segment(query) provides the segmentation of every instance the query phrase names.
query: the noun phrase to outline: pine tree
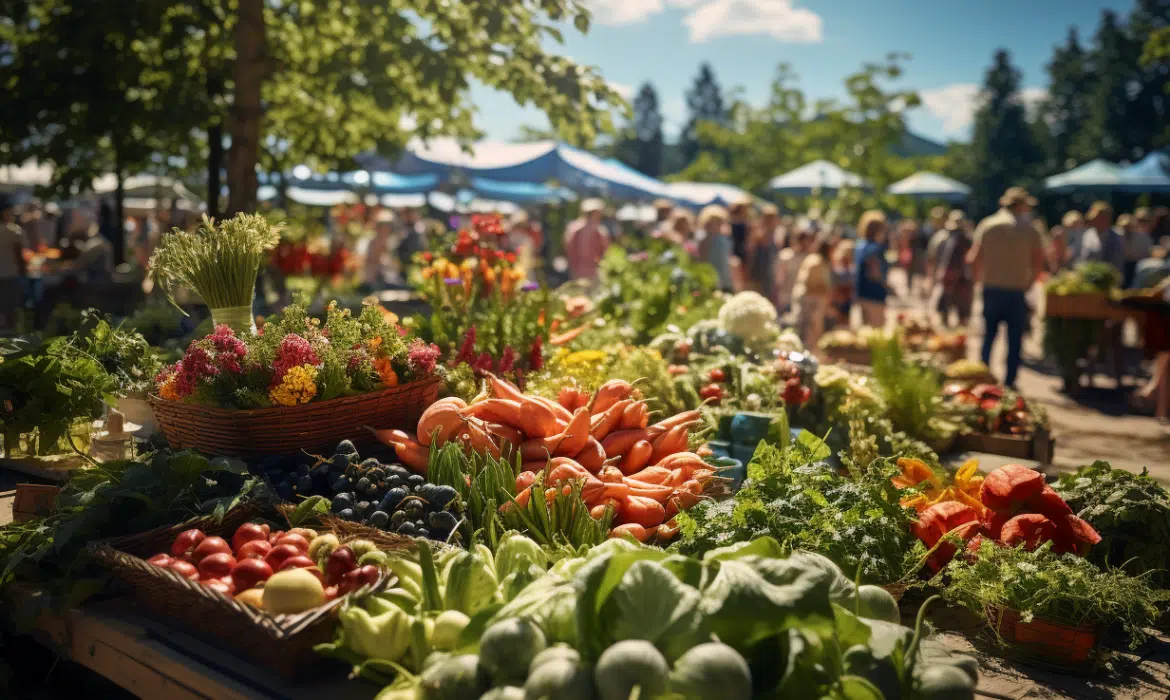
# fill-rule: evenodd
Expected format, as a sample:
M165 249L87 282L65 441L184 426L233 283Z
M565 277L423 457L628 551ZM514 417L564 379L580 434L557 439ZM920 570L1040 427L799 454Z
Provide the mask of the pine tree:
M1136 97L1134 126L1140 130L1145 152L1170 144L1170 61L1165 58L1155 58L1157 43L1170 41L1170 0L1138 0L1137 5L1131 16L1128 29L1130 37L1139 50L1149 47L1143 55L1140 88Z
M1095 85L1090 97L1090 118L1074 148L1074 155L1080 162L1099 157L1113 161L1132 160L1144 151L1147 129L1141 126L1141 115L1136 113L1131 86L1135 86L1140 76L1138 65L1139 50L1137 46L1118 21L1116 13L1105 9L1096 35L1090 65Z
M1037 125L1038 134L1046 139L1047 160L1045 170L1055 173L1073 167L1072 151L1074 143L1089 120L1090 112L1090 97L1093 87L1093 81L1087 65L1088 54L1080 44L1076 27L1070 28L1067 43L1056 48L1047 69L1050 79L1047 97L1040 110L1041 118Z
M635 169L653 177L659 177L663 171L664 139L663 134L663 119L659 106L658 94L652 84L646 82L640 89L632 104L633 109L631 119L618 148L618 158Z
M1043 157L1027 119L1026 110L1020 95L1020 73L1012 64L1009 53L1001 48L994 56L993 64L986 74L980 108L976 111L971 151L971 175L972 197L976 212L987 212L994 209L997 201L1007 187L1029 181Z
M728 116L721 89L711 66L705 62L701 66L692 86L686 94L686 101L689 113L689 118L679 137L679 146L684 162L689 165L702 150L697 133L698 123L706 121L725 124Z

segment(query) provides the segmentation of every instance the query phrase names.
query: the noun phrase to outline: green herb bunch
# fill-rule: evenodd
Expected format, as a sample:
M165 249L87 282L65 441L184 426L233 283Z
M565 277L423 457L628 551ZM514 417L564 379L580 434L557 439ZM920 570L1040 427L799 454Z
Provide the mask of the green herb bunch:
M943 443L955 433L955 427L943 420L942 389L941 376L937 371L910 361L905 357L899 334L874 336L869 342L872 360L873 377L885 402L885 412L896 431L904 432L911 437L931 445Z
M152 380L162 366L156 353L141 334L128 329L125 323L114 326L108 317L95 310L91 309L83 312L81 327L72 335L71 342L84 353L98 361L115 379L118 385L118 395L123 397L144 392L150 388Z
M1148 573L1153 584L1164 586L1170 581L1170 549L1166 546L1170 539L1170 493L1144 470L1140 475L1111 467L1108 462L1097 461L1074 472L1061 475L1054 488L1078 516L1090 523L1102 537L1102 541L1090 550L1089 559L1099 564L1119 567L1132 574Z
M898 470L891 460L879 460L853 477L843 476L823 461L830 452L823 442L804 434L787 449L761 443L748 467L748 480L731 501L703 502L676 517L682 534L676 546L682 553L695 554L767 534L791 550L807 550L827 556L851 576L857 574L862 582L880 584L895 583L914 571L922 553L910 531L913 513L899 504L903 492L892 485L890 479Z
M946 581L943 595L947 600L981 614L989 607L1018 611L1025 622L1039 616L1074 626L1119 624L1130 638L1130 648L1135 648L1148 638L1145 629L1154 625L1167 601L1167 594L1152 588L1148 577L1129 575L1120 569L1100 568L1089 560L1070 554L1058 554L1051 551L1051 543L1045 543L1031 553L1021 548L1008 548L984 542L972 560L954 559L933 581L941 587Z
M211 309L251 306L257 273L268 251L278 245L281 226L272 224L261 215L249 215L241 213L230 219L217 222L205 215L200 226L190 232L175 229L164 236L148 262L151 279L165 291L168 299L177 306L173 294L174 287L185 286L199 294Z

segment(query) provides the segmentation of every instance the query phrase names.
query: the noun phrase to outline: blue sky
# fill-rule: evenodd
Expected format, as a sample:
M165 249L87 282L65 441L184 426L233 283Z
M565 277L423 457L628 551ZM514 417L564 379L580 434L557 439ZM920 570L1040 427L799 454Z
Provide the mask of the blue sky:
M587 37L571 31L558 51L581 63L596 66L615 87L629 95L646 80L657 87L670 134L685 120L683 96L703 60L711 63L724 88L742 87L748 100L762 102L779 62L790 63L800 78L800 86L811 99L843 96L842 78L866 62L880 60L890 51L908 52L912 57L899 84L918 91L925 104L908 115L912 130L939 141L968 139L977 89L997 47L1008 48L1022 73L1026 100L1042 98L1046 80L1045 67L1054 46L1064 42L1069 26L1078 26L1083 44L1090 44L1103 8L1126 14L1132 9L1133 0L584 0L593 9L594 23ZM537 110L519 107L509 96L478 88L473 95L479 109L478 123L492 139L513 139L521 125L544 126L548 122Z

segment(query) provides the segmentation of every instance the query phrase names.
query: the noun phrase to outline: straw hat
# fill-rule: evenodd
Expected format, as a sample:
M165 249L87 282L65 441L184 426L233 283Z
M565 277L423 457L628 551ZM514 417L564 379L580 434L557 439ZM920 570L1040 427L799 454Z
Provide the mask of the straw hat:
M961 210L956 209L951 211L950 211L946 218L946 222L945 227L949 230L951 230L962 227L966 221L966 214Z
M1074 211L1069 211L1062 217L1062 225L1066 228L1077 228L1084 225L1084 217L1080 212Z
M777 206L773 204L769 203L761 206L760 212L761 216L779 216L779 210Z
M674 207L674 203L668 199L662 198L658 198L653 203L653 208L658 211L667 210L672 210Z
M605 207L603 200L596 198L587 198L582 201L580 207L581 213L586 214L600 211L604 211Z
M1037 205L1037 200L1029 194L1025 188L1016 186L1008 188L1000 199L999 204L1003 207L1009 207L1021 204L1026 204L1033 207Z
M1086 221L1091 221L1101 215L1104 214L1112 216L1113 212L1112 206L1108 203L1103 201L1096 201L1091 206L1085 217Z
M726 221L730 218L728 212L724 207L717 205L709 205L700 212L698 219L698 226L701 228L705 227L709 222L715 219Z
M887 218L884 212L880 210L867 210L861 216L858 222L857 231L859 236L865 237L867 231L873 224L877 223L886 224Z

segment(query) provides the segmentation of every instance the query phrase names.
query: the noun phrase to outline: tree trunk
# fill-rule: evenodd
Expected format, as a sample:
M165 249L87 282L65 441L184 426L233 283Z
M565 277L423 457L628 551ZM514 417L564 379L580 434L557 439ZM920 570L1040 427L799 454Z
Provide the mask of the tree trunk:
M207 201L207 214L213 218L218 218L220 213L219 207L221 184L221 169L223 165L223 126L217 123L208 128L209 151L208 160L208 173L207 184L208 188Z
M116 182L115 195L115 205L114 212L115 224L111 232L112 238L110 242L113 249L115 266L125 261L125 227L124 204L125 195L124 188L124 176L121 149L115 140L114 147L114 162Z
M264 0L239 0L238 18L235 33L236 58L233 71L235 87L232 122L230 128L231 144L229 152L228 174L229 196L227 215L233 215L240 212L251 212L256 210L258 182L256 167L258 162L261 128L261 90L265 69L265 43Z

